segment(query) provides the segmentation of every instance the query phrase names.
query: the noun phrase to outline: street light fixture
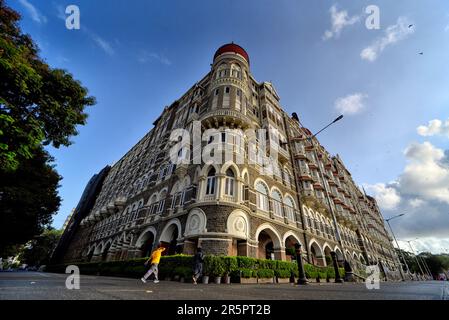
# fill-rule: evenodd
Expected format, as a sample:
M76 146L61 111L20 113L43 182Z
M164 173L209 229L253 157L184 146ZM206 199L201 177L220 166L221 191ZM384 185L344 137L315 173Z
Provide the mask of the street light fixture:
M416 240L415 238L414 240L410 240L406 241L409 245L412 253L414 256L420 270L422 275L424 276L424 273L420 263L419 264L419 260L415 253L415 251L412 246L411 243L412 241Z
M401 250L399 245L395 236L392 228L389 221L394 219L405 215L404 213L402 214L400 214L387 219L385 219L389 227L394 239L397 246L399 250L399 252L406 267L408 273L410 273L410 272L409 268L402 251ZM402 266L400 266L400 272L403 279L405 282L405 277L403 273Z
M317 135L326 129L333 124L341 120L345 116L341 115L330 123L313 135L307 138L312 145L315 157L317 162L321 180L322 180L325 191L328 204L332 217L336 233L336 238L342 248L342 252L344 260L346 260L345 252L341 238L340 232L336 217L329 195L329 191L325 180L324 175L318 156L315 144L313 140Z
M428 267L427 263L423 257L422 256L418 256L421 260L421 262L423 266L426 271L426 273L431 277L429 278L433 279L433 277L429 267ZM415 241L420 239L418 238L413 239L415 240L411 240L411 241Z

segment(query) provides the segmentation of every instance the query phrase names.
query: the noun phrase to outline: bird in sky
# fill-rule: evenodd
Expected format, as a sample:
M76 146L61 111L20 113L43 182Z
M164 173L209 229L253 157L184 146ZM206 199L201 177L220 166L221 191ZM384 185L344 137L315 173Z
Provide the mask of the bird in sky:
M413 26L413 24L411 24L407 27L410 28L414 27Z
M425 54L423 52L419 52L420 56L421 55Z

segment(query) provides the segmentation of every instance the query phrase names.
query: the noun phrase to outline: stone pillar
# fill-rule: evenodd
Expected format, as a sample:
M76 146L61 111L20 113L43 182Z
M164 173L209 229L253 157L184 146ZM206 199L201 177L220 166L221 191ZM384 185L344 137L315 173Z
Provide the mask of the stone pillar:
M197 247L197 246L196 242L189 240L184 240L183 249L183 254L192 255L194 255L196 251Z
M205 193L205 185L206 177L204 176L200 176L198 179L198 188L197 197L198 201L202 201L204 199Z
M198 246L203 248L202 249L204 254L209 255L223 255L227 256L232 250L232 239L222 238L215 238L217 239L209 238L199 238L198 241Z
M218 174L216 180L217 178L217 185L216 196L216 200L219 201L223 198L222 196L224 191L225 175L221 174Z
M236 192L235 196L236 198L236 202L239 203L243 202L242 194L243 192L243 180L239 177L238 176L235 180L236 188L235 192Z
M276 260L281 260L285 261L286 260L285 247L282 247L278 248L274 248L274 255Z

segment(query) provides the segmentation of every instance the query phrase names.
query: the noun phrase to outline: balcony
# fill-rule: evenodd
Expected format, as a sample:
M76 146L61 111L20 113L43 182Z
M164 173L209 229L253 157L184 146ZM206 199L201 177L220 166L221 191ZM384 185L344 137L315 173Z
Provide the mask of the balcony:
M241 126L243 130L250 127L253 121L248 117L242 113L238 111L231 109L216 109L203 114L199 119L203 124L206 123L210 127L216 127L216 123L221 123L234 124L235 127Z
M304 146L302 145L295 144L294 149L294 153L295 159L307 159L307 155Z
M312 179L309 168L305 166L300 166L298 169L298 178L301 180L308 180L312 181Z

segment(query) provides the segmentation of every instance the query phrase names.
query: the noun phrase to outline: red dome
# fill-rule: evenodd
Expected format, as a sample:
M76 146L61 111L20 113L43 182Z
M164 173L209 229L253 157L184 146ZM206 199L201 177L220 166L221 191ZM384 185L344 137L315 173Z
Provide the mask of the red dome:
M214 60L220 55L229 52L233 52L239 54L245 58L249 65L250 59L249 61L249 56L245 50L243 48L236 44L232 43L228 44L226 44L220 47L216 52L214 56Z

